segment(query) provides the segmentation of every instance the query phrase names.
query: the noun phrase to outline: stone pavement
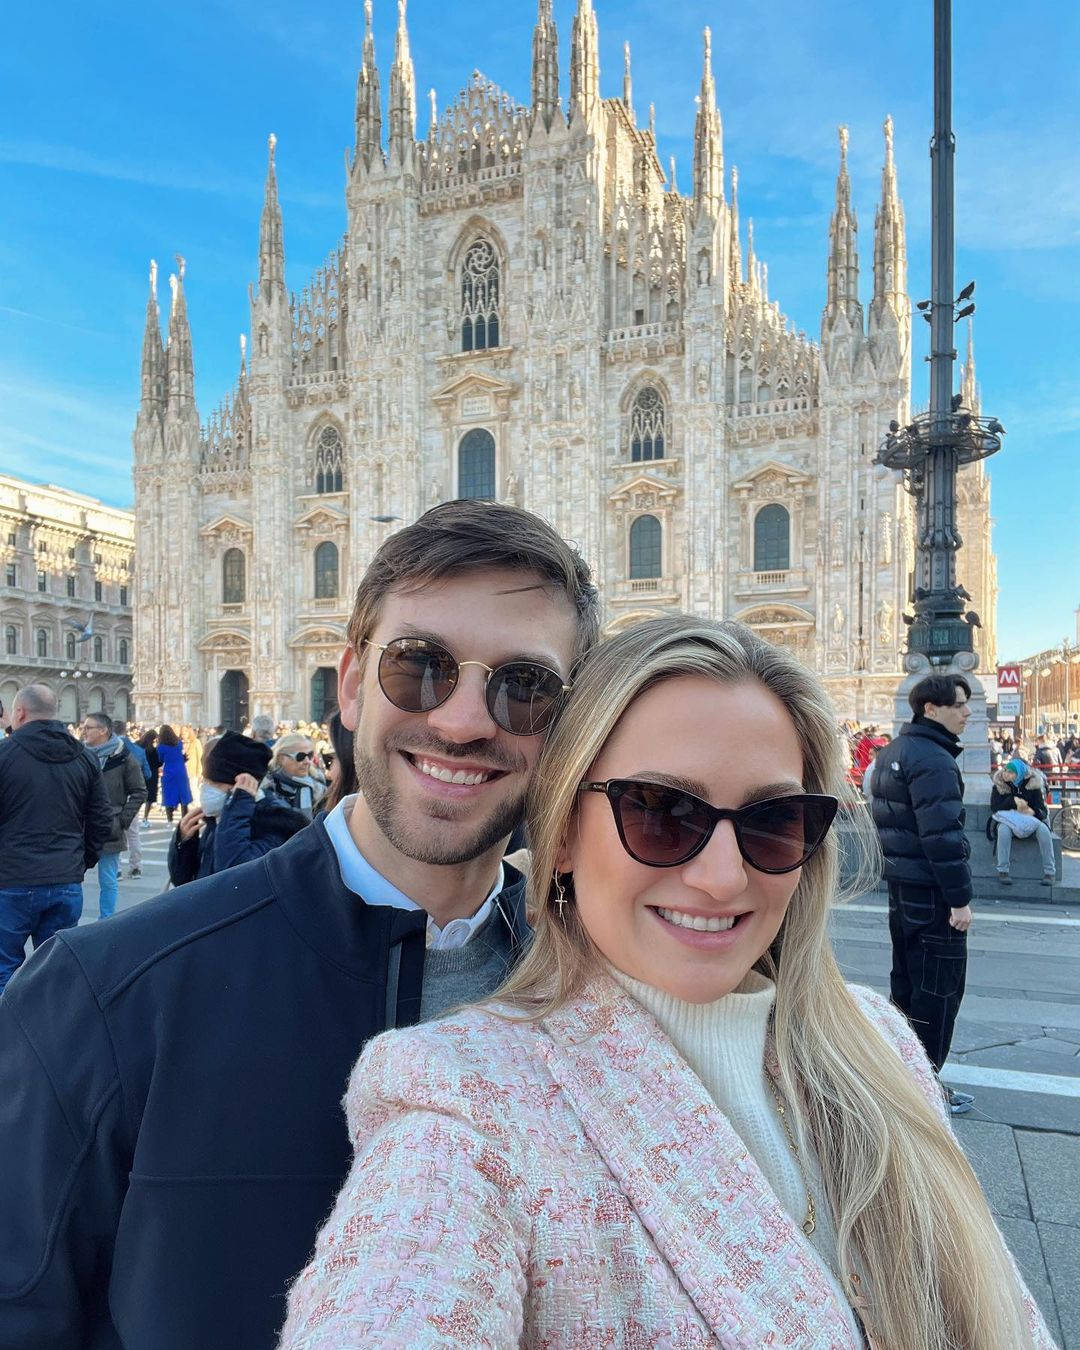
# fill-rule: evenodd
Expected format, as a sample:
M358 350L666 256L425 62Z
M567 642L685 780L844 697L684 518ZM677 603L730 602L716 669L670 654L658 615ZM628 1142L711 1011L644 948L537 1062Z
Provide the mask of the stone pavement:
M957 1135L979 1177L1000 1226L1032 1292L1064 1350L1080 1350L1080 907L979 898L969 941L968 982L944 1079L975 1094L974 1110L955 1121ZM834 912L832 926L837 953L847 978L887 993L890 953L885 897L875 893ZM1080 858L1065 861L1080 867Z
M976 1094L972 1114L956 1120L957 1135L979 1177L1016 1260L1063 1350L1080 1350L1080 906L1013 902L991 895L976 901L977 918L969 940L969 977L945 1079ZM884 895L872 894L833 913L833 935L846 978L887 992L890 952ZM166 884L166 858L171 831L157 807L149 830L143 831L143 878L121 880L118 908L122 910L158 894ZM89 875L85 887L84 923L97 920L96 874ZM1065 856L1066 884L1080 885L1080 855Z

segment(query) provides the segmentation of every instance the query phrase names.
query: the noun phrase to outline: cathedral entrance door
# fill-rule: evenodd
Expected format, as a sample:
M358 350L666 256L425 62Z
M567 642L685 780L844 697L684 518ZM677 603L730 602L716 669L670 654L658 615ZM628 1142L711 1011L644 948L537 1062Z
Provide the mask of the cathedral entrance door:
M324 724L337 708L337 670L332 667L320 667L313 672L311 684L311 720L317 724Z
M242 731L248 720L249 704L249 680L244 672L230 669L223 676L220 682L221 710L220 721L229 730Z

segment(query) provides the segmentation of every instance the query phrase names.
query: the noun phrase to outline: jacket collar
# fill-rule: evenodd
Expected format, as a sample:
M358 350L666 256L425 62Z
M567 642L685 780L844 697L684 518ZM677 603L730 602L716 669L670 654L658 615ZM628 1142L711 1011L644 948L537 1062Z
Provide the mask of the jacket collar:
M963 747L958 737L930 720L924 719L904 724L900 730L900 735L925 738L934 742L941 746L956 758L962 753Z
M401 943L402 970L408 969L409 979L402 977L400 999L418 1004L428 915L422 910L409 911L371 905L344 884L334 848L320 817L259 861L267 872L276 897L294 928L324 959L360 979L385 984L391 949ZM530 936L525 914L525 878L507 865L507 882L495 901L512 931L516 956ZM404 1025L417 1019L402 1012L395 1025Z
M835 1296L808 1244L726 1118L652 1017L611 979L603 975L576 1000L543 1021L551 1043L545 1050L549 1070L565 1093L582 1126L698 1310L723 1347L743 1345L742 1328L755 1327L755 1345L828 1345L836 1350L856 1350L846 1312L836 1307Z

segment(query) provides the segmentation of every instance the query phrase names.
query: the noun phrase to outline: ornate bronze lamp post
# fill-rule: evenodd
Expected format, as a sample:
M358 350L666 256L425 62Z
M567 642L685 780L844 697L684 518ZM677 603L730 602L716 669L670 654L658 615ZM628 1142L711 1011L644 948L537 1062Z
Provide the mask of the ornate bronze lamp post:
M877 455L877 462L902 472L906 489L916 498L917 516L915 615L910 620L909 653L923 655L931 666L948 666L960 652L973 652L973 628L979 624L978 616L964 609L970 597L956 579L956 554L962 542L956 526L956 475L958 468L997 452L1004 430L995 418L977 417L953 396L954 323L974 312L974 282L954 297L954 177L955 141L952 129L951 0L935 0L934 136L931 145L932 181L932 298L917 305L931 326L930 411L918 414L906 428L893 421Z

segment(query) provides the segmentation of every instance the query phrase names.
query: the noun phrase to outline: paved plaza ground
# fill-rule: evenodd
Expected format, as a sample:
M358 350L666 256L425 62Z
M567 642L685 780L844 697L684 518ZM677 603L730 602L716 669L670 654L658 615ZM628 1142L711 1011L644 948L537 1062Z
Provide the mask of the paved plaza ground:
M980 898L971 935L968 985L945 1078L976 1095L973 1113L956 1121L957 1134L979 1176L1016 1259L1064 1350L1080 1350L1080 906L1010 903L996 898ZM890 957L884 895L870 895L834 914L832 933L846 977L887 992ZM162 890L170 830L160 816L143 833L144 877L120 881L120 910L142 902ZM84 923L97 920L96 873L87 878ZM1080 856L1066 857L1064 884L1080 886Z

